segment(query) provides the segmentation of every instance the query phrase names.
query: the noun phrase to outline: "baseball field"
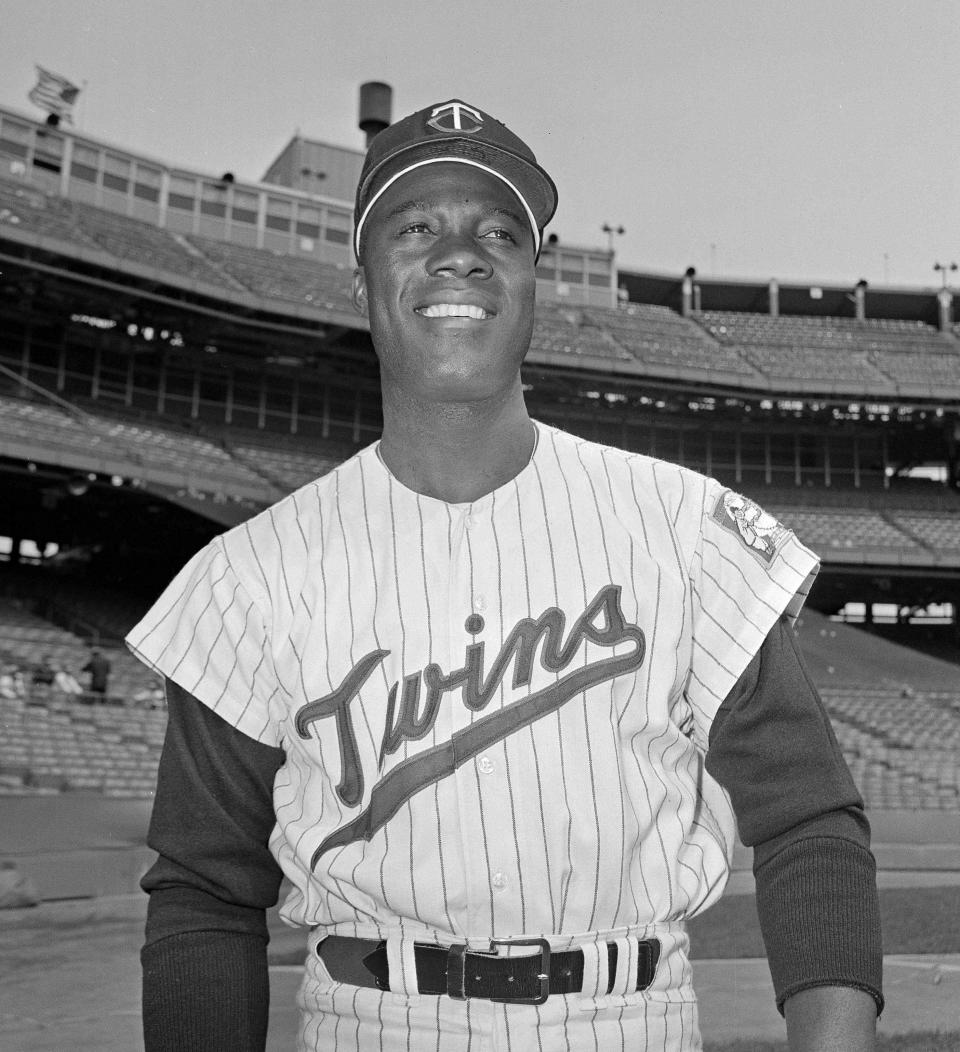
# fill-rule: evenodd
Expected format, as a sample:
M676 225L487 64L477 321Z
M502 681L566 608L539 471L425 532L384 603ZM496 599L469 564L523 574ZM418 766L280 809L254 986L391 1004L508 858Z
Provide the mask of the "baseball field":
M12 863L41 890L43 902L34 908L0 910L0 1051L5 1052L136 1052L141 1049L139 949L146 903L136 884L153 857L144 844L150 801L75 794L3 798L0 858ZM960 1052L960 815L955 808L909 809L869 808L878 867L885 955L886 1008L879 1025L880 1052ZM787 1049L784 1022L776 1011L755 911L749 851L741 847L734 854L734 870L723 900L691 924L692 951L706 1052L780 1052ZM908 672L901 648L890 648L809 613L800 637L819 684L850 682L867 668L887 687L904 675L929 690L946 689L955 679L954 667L913 658ZM294 1000L304 954L304 934L285 928L275 915L271 919L271 1015L268 1052L290 1052L297 1024Z
M46 902L35 908L0 911L0 1047L6 1052L136 1052L142 1048L139 1030L140 979L138 955L144 912L143 898L136 893ZM881 902L884 925L886 1010L879 1024L880 1052L958 1052L960 1039L960 872L956 870L882 871ZM787 1048L783 1021L776 1011L754 911L748 872L736 872L729 893L717 906L692 924L693 954L706 1052L781 1052ZM297 1023L294 1000L303 954L303 934L285 929L274 916L270 954L272 998L268 1052L290 1052ZM144 857L132 844L125 863Z

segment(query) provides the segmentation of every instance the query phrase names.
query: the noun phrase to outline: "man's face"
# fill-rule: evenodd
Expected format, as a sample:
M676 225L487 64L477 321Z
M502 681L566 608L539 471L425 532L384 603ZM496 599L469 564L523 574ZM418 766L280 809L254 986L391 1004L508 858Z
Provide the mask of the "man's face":
M385 388L399 390L416 399L441 402L470 402L505 394L515 383L532 334L535 287L534 237L519 200L502 181L484 171L462 164L442 162L424 166L398 179L381 197L367 219L362 262L355 279L355 303L368 318Z

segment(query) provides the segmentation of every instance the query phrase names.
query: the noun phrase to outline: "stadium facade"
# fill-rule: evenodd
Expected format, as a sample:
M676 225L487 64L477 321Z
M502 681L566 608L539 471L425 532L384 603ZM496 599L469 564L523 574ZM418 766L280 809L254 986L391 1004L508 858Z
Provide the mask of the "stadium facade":
M243 519L377 437L381 423L377 366L367 330L350 302L352 186L361 153L295 136L259 182L190 170L0 107L0 464L6 497L0 508L0 534L10 538L10 562L46 559L50 566L149 591L212 534ZM824 560L811 603L829 613L849 603L889 603L905 613L937 604L950 623L937 644L956 651L960 572L960 329L953 323L951 290L730 281L618 270L610 250L572 246L550 237L539 264L536 329L524 376L532 413L584 436L683 463L726 481L787 521Z

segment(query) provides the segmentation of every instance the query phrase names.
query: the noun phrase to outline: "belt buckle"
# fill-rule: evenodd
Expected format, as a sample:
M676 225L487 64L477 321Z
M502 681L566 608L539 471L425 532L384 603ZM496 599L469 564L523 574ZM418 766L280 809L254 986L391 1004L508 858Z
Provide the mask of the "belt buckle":
M537 975L539 982L539 992L536 997L528 998L490 998L490 1002L538 1005L545 1003L549 995L550 975L550 960L551 954L549 942L543 938L530 938L513 940L491 939L489 952L497 953L496 946L535 946L540 948L540 969Z

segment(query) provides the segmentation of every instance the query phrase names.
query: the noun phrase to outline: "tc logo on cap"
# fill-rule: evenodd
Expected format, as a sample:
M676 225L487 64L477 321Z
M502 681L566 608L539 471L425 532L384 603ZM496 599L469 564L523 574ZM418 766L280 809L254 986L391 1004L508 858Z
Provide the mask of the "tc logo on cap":
M455 131L470 134L479 131L483 123L483 119L479 111L459 101L454 100L433 109L427 124L440 132L451 132Z

